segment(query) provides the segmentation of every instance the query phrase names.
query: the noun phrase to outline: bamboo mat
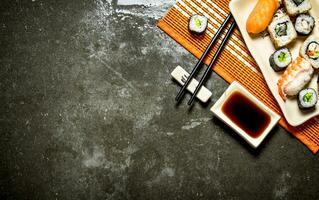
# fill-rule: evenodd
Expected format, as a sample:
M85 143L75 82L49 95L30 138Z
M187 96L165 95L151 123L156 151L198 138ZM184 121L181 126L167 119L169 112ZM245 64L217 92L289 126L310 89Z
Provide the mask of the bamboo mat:
M230 0L217 1L207 0L177 0L176 4L172 7L158 23L158 27L198 58L201 56L216 31L230 11L228 5ZM228 82L230 83L235 80L239 82L260 100L263 102L274 111L283 116L275 100L267 86L265 81L257 65L246 47L238 29L236 29L226 47L213 68L213 70ZM280 121L280 125L306 145L314 154L318 152L319 148L319 120L318 118L310 120L301 126L295 127L290 126L283 117ZM206 15L209 20L208 28L205 34L201 36L195 36L189 33L188 28L188 18L196 13ZM205 65L209 63L216 50L216 46L205 61Z

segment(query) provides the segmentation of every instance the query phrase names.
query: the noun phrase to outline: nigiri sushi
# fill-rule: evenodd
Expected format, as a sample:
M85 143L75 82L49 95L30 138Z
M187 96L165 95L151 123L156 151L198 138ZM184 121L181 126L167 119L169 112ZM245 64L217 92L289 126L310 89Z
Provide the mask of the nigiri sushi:
M272 19L275 13L280 6L280 1L276 0L259 0L253 10L250 14L247 20L246 24L246 28L247 32L253 34L257 34L262 32L266 30Z
M284 101L287 99L287 96L294 96L298 94L309 82L314 72L314 70L310 63L306 60L300 57L299 57L291 63L277 82L279 94Z

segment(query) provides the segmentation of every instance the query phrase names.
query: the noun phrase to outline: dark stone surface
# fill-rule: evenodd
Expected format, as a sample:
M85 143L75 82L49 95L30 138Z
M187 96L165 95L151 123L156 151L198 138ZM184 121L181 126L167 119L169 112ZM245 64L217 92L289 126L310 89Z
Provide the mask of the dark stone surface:
M318 156L314 155L302 144L278 126L259 150L252 150L228 128L212 116L209 109L228 86L219 76L213 74L206 86L213 90L213 98L209 105L196 104L190 112L185 99L179 106L175 105L174 98L179 88L170 79L170 73L177 64L189 70L194 66L196 59L154 26L157 20L172 4L173 0L149 1L136 0L141 5L130 5L133 1L125 0L101 1L58 0L54 1L26 0L0 0L0 128L1 138L0 199L152 199L318 199L319 167Z

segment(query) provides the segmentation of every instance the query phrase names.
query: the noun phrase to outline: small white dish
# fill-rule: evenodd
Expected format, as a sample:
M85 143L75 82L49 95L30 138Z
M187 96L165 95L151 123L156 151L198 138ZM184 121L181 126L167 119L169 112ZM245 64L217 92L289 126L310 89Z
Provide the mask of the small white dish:
M280 120L280 116L276 113L266 106L241 85L238 82L234 81L227 89L217 102L215 103L211 109L215 116L217 117L225 123L230 127L236 132L254 148L257 148L262 142L269 133L278 122ZM238 92L242 94L250 100L258 107L263 111L270 116L270 121L269 123L262 133L257 137L256 138L252 137L241 128L232 121L222 110L223 105L234 92Z

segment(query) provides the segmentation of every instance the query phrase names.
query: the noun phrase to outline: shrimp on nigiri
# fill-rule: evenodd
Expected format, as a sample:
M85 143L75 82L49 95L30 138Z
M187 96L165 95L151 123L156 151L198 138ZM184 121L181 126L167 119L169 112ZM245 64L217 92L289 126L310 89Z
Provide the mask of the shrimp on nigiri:
M297 95L299 91L303 89L310 81L314 72L314 70L311 64L306 60L300 57L299 57L291 63L277 82L279 94L284 101L287 99L287 96L293 96Z
M247 20L246 25L246 29L248 33L257 34L262 32L265 31L268 26L272 20L275 13L278 9L280 6L280 1L278 0L258 0L258 1L253 10L250 14Z

